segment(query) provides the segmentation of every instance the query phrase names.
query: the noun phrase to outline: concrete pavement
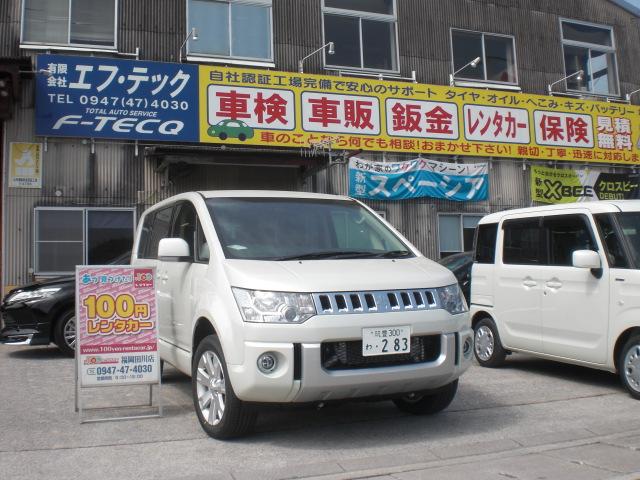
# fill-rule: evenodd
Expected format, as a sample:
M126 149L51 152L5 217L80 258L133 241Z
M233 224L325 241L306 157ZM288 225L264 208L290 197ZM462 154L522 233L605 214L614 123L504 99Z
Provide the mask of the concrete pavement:
M401 480L451 478L515 478L519 479L562 478L640 478L640 404L625 393L613 374L513 355L505 369L491 370L474 366L461 380L458 396L448 410L433 417L414 417L399 412L391 402L350 404L320 409L272 409L261 415L254 435L230 442L213 441L201 431L192 408L189 379L170 368L165 374L162 390L165 406L165 418L81 425L73 408L73 361L61 356L55 348L0 348L0 412L2 431L0 438L0 478L23 479L41 478L54 479L248 479L323 478L327 479L376 478ZM147 397L143 387L99 390L87 398L95 405L142 402Z

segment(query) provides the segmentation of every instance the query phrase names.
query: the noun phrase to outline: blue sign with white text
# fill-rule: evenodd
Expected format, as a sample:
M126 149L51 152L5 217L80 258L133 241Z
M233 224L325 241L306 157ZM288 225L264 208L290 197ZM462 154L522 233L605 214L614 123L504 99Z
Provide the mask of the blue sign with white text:
M420 158L401 162L374 162L351 157L349 165L349 194L354 197L379 200L398 200L423 197L427 197L459 201L481 201L487 199L489 186L488 163L472 164L455 164Z
M115 59L109 58L50 55L38 55L37 63L36 90L36 134L43 136L58 136L136 140L199 142L198 99L198 66L192 65Z

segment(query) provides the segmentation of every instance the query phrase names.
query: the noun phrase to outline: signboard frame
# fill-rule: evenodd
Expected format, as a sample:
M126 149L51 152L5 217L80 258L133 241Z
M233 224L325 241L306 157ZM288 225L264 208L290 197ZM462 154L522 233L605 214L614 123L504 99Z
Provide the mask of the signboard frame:
M80 423L89 423L124 420L163 417L163 405L161 399L162 374L160 357L158 351L158 336L157 295L155 287L155 267L135 267L131 265L77 265L76 270L76 306L75 379L75 410L79 415ZM155 378L142 380L128 379L119 383L113 380L101 385L83 381L83 371L81 363L89 356L93 356L93 361L90 365L99 364L100 357L92 353L88 354L82 352L82 344L83 332L81 321L84 316L82 312L82 300L90 295L81 297L81 274L90 276L88 281L82 283L102 283L102 279L114 280L106 283L125 285L127 279L130 286L129 291L135 289L134 283L140 274L143 269L146 280L142 286L153 292L146 298L147 303L137 303L135 294L121 292L123 288L114 290L119 295L129 295L135 302L134 307L146 308L146 314L132 316L143 316L146 322L152 322L153 326L147 329L145 341L155 343L154 349L146 352L142 350L131 350L101 354L105 356L112 355L119 355L118 364L122 361L125 354L140 355L154 355L155 371ZM102 407L84 407L82 390L125 386L148 386L148 402L131 405L117 405ZM136 409L147 408L156 411L152 413L136 415L124 415L105 417L86 418L85 413L95 411ZM136 318L120 319L113 318L111 325L116 325L117 319L126 322ZM100 294L114 298L109 292ZM154 406L154 386L157 386ZM131 347L135 348L140 346L130 342ZM130 271L130 276L123 274L123 271ZM103 342L103 347L112 348L107 344ZM91 277L91 272L95 273L95 277ZM105 359L113 362L115 359ZM102 338L109 338L108 334ZM109 275L110 270L114 275Z

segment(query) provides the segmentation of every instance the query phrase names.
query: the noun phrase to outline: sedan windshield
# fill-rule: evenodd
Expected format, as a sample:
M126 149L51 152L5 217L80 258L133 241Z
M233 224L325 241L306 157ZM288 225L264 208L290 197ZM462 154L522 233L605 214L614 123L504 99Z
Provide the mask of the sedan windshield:
M631 252L633 262L636 268L640 267L640 212L626 212L617 214L619 224L629 247Z
M210 198L206 202L226 257L233 259L272 260L311 260L357 258L400 258L413 256L410 250L373 214L354 201L340 200L286 198Z

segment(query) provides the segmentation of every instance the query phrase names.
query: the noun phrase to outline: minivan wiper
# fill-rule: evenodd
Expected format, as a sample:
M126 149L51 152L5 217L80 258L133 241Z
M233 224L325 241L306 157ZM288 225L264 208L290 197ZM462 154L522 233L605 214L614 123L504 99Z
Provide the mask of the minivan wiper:
M356 251L350 250L343 251L336 250L332 251L326 251L312 252L304 254L295 255L273 258L272 260L278 261L301 260L326 259L336 259L357 258L366 257L375 258L379 255L375 252L369 251Z
M382 253L376 255L376 258L398 258L405 257L411 255L411 252L407 250L392 250L394 251L390 251Z

